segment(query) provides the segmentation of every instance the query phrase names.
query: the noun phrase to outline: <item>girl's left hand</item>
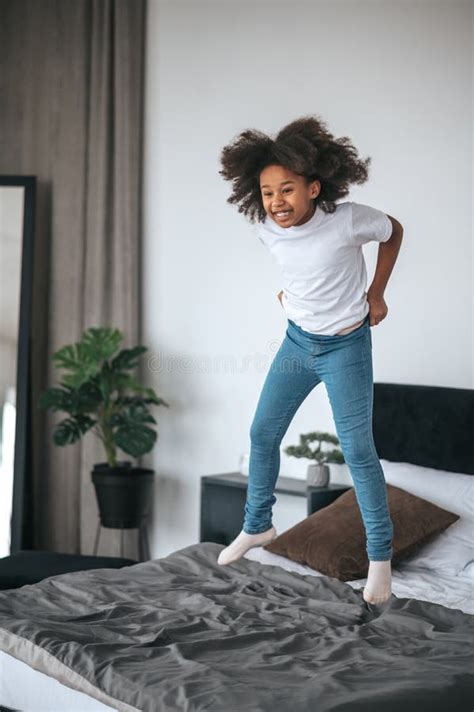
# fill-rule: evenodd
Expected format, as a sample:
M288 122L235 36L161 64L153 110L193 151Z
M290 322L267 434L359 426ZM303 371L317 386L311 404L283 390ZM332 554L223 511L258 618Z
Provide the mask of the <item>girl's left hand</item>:
M367 300L369 304L369 314L370 326L376 325L385 318L388 312L388 308L382 296L372 296L369 291L367 294Z

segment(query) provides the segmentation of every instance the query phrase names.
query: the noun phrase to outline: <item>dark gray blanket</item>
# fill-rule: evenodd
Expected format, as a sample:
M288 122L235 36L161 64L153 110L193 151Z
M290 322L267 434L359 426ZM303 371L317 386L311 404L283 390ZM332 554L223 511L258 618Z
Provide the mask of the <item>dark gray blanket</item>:
M230 566L219 566L216 559L223 546L212 543L200 543L175 552L164 558L120 569L101 569L55 576L34 585L0 593L0 648L64 683L89 694L120 711L165 712L412 712L474 711L474 616L442 606L418 600L392 597L383 607L366 605L361 592L334 578L304 576L243 558Z

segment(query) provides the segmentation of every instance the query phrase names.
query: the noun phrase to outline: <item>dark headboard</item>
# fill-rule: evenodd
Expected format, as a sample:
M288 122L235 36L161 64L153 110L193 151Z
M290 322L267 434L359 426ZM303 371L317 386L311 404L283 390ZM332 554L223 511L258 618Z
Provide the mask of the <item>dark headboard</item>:
M448 387L411 385L384 383L374 383L373 424L374 441L379 458L397 462L405 462L432 468L474 475L474 390Z

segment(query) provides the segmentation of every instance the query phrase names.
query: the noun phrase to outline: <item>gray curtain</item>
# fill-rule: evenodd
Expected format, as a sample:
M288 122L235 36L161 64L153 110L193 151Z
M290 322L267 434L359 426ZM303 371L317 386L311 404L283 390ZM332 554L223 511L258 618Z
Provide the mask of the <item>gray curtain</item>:
M90 326L112 325L124 333L124 347L140 344L140 269L142 145L145 21L145 0L0 0L0 173L36 175L39 182L34 252L32 359L32 495L34 506L34 548L70 553L91 554L99 515L90 473L94 463L106 461L103 450L91 432L74 446L59 448L52 443L53 426L65 415L47 413L36 406L42 388L58 384L58 374L50 357L61 346L79 340L83 331ZM102 529L99 555L118 555L120 538L118 530ZM136 556L135 531L128 531L125 540L124 556Z

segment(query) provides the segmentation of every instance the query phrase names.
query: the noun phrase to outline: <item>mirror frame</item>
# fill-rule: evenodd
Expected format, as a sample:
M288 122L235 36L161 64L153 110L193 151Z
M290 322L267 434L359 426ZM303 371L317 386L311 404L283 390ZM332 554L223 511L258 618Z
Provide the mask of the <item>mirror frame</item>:
M0 175L0 187L24 187L23 225L21 260L20 296L16 388L16 412L12 506L10 555L26 548L33 548L32 463L31 375L31 333L33 258L33 242L36 206L36 176Z

